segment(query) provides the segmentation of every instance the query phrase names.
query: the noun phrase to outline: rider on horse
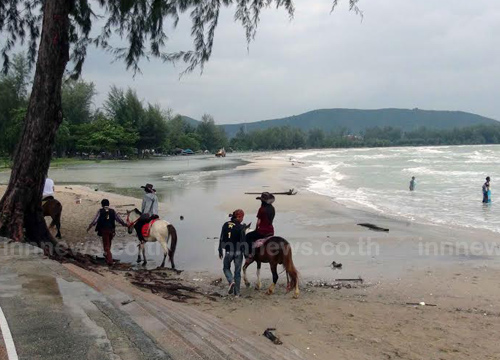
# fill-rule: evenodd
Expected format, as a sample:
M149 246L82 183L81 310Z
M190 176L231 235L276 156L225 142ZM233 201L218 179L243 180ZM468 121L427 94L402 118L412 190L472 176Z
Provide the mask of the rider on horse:
M241 267L242 267L245 236L244 231L245 229L242 223L244 216L243 210L237 209L231 214L231 220L224 223L221 233L218 251L220 259L223 259L223 271L229 284L229 288L228 293L236 296L240 296ZM235 267L234 278L231 272L231 263L234 262ZM223 248L225 251L225 255L223 258Z
M257 219L256 230L246 234L246 240L247 244L246 249L246 257L250 259L253 254L253 245L257 240L272 236L274 235L274 231L273 222L275 215L275 210L272 204L275 199L274 195L268 192L263 192L260 196L255 199L261 200L261 206L258 211L257 215L258 221Z
M44 186L42 198L42 202L46 201L50 199L54 199L54 182L52 179L48 178L46 178Z
M141 216L134 226L138 236L140 242L144 242L145 240L142 234L142 227L147 223L153 219L158 218L158 198L152 184L146 184L145 186L141 186L145 192L143 198L141 210L142 214Z

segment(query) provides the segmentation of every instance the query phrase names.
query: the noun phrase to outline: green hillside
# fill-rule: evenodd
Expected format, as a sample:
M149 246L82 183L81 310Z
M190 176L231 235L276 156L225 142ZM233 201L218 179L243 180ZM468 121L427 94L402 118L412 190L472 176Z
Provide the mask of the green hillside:
M458 127L464 127L479 124L499 124L496 120L478 115L460 111L437 111L414 109L386 109L368 110L346 109L320 109L293 116L278 119L266 120L243 124L228 124L222 125L231 139L243 125L247 133L255 130L288 125L292 127L296 127L306 131L312 129L321 129L327 132L333 130L346 129L353 134L357 134L368 128L389 126L407 131L413 130L423 126L432 129L450 129Z

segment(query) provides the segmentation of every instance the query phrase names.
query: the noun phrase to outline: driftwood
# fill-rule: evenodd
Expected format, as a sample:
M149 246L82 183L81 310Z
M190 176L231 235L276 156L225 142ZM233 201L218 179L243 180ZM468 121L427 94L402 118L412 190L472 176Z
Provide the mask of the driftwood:
M353 278L339 279L335 279L335 281L344 282L359 282L363 283L363 279L360 277L358 278Z
M385 228L382 228L376 225L368 223L359 223L356 225L361 226L362 226L374 231L378 231L389 232L389 229Z
M270 192L271 194L276 195L296 195L298 191L297 191L292 188L285 192ZM245 192L245 194L255 195L259 195L262 193L260 192Z

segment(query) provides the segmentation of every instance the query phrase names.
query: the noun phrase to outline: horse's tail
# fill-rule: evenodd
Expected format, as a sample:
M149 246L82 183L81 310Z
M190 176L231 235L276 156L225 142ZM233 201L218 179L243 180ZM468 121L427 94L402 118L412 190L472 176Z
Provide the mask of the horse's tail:
M177 244L177 234L176 230L174 226L170 224L169 223L167 227L169 234L170 240L170 244L168 252L168 255L172 265L172 268L175 268L174 261L174 256Z
M298 277L298 272L294 265L292 257L292 249L289 243L285 240L283 244L283 265L287 273L289 274L290 278L290 283L289 290L290 290L294 289L297 285L299 280Z

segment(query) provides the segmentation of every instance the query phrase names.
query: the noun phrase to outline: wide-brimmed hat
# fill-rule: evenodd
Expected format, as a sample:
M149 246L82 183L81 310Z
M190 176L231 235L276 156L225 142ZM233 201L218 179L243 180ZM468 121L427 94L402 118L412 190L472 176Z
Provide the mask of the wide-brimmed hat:
M260 200L268 204L272 204L273 203L275 199L274 195L268 192L263 192L260 196L255 199Z
M153 191L154 190L153 187L155 187L151 184L147 183L145 186L141 186L141 188L146 189Z

